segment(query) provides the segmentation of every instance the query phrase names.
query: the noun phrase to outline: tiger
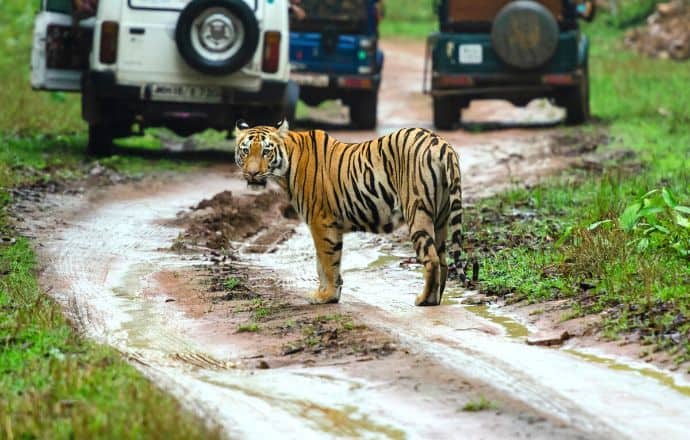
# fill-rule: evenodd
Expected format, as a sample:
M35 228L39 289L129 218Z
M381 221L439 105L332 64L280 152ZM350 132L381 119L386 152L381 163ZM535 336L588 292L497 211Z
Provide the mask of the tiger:
M388 233L406 223L418 260L424 267L424 288L414 299L417 306L440 305L449 270L446 240L450 227L451 253L458 276L462 281L466 280L463 268L459 265L462 248L462 202L461 175L457 153L452 146L437 134L422 128L404 128L377 139L359 143L342 143L321 130L291 131L286 119L273 126L256 126L252 128L243 120L236 122L236 141L235 160L249 186L264 188L269 178L275 181L286 193L296 211L309 227L316 251L319 286L307 297L311 304L337 303L340 299L343 282L340 271L344 233L358 231Z

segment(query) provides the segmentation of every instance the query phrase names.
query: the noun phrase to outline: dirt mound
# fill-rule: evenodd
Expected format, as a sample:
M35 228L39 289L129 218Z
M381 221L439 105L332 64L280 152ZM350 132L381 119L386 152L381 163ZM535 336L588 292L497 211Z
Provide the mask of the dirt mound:
M222 192L209 199L204 199L190 210L179 215L176 224L185 226L185 231L172 246L177 249L182 249L188 246L201 246L213 249L228 249L235 248L239 245L252 245L266 250L285 239L287 231L294 227L297 216L283 193L277 190L268 190L263 193L235 195L229 191ZM243 242L251 237L253 242Z
M272 273L257 271L248 276L245 268L237 266L236 262L223 259L209 266L201 266L191 269L172 272L161 271L155 276L156 286L152 295L158 295L161 290L165 292L167 302L173 302L188 315L200 321L199 333L213 342L231 345L245 354L239 361L237 368L275 368L290 365L330 365L336 360L365 361L386 357L396 352L398 343L397 339L379 330L364 325L354 313L338 304L332 304L316 307L307 303L303 297L286 291L284 284Z
M658 4L657 9L647 20L647 26L634 29L628 32L625 39L627 45L648 56L665 59L684 60L690 59L690 2L679 0L675 0L670 2Z

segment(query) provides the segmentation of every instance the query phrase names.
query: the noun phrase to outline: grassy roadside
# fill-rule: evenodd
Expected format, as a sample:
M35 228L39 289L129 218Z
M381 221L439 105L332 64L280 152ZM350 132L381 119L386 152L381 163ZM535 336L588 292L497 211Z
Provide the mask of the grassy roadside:
M16 233L8 221L7 210L13 188L55 184L58 188L86 177L94 166L103 167L124 177L142 174L148 171L185 168L171 161L150 161L135 158L113 157L101 161L98 165L84 156L82 139L77 135L47 135L21 136L0 134L0 438L17 439L44 438L165 438L178 439L219 437L218 433L180 407L179 403L142 376L113 349L95 344L82 338L64 318L60 306L38 287L35 255L30 242Z
M144 378L114 350L88 342L77 335L63 317L60 308L37 286L35 257L27 239L19 238L14 244L0 247L0 357L0 437L9 439L52 438L56 439L81 438L166 438L181 439L218 437L201 422L183 410L176 401ZM4 239L12 234L4 221L0 225Z
M622 32L607 24L605 15L597 22L584 28L592 40L591 67L593 112L597 122L565 134L583 137L602 128L609 132L610 143L599 150L629 149L634 152L639 165L631 170L622 163L611 163L597 172L577 171L533 189L518 189L478 203L468 214L470 243L483 260L481 288L485 293L532 302L561 298L570 299L572 317L595 313L601 315L601 328L609 338L633 334L650 347L649 352L665 349L678 363L690 361L690 180L690 87L690 70L687 64L647 59L626 50L622 43Z
M29 57L35 1L5 0L0 13L0 76L4 79L0 92L0 256L0 439L164 438L168 439L217 438L220 434L181 407L178 402L146 379L112 349L95 344L81 337L65 319L59 306L38 287L35 256L30 241L17 235L9 222L6 210L11 201L13 188L68 183L87 177L95 167L126 177L154 171L190 168L173 161L114 156L97 162L84 156L85 126L80 118L78 95L32 92L29 85Z

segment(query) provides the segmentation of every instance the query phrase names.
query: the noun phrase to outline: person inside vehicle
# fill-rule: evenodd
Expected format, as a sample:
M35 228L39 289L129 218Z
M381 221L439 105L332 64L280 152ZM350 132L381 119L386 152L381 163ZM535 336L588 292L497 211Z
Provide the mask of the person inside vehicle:
M301 5L301 0L290 0L289 3L289 8L290 14L299 20L303 20L306 16L306 13L304 9Z
M301 0L289 0L289 6L290 14L299 20L305 19L307 15L305 10L301 3ZM377 19L379 20L383 17L384 13L384 0L376 0L376 9Z
M98 4L98 0L72 0L72 17L75 24L82 20L96 15Z

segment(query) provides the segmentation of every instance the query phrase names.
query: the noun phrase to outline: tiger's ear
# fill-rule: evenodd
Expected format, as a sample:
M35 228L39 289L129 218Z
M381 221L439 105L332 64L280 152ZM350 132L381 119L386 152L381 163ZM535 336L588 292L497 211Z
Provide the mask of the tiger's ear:
M289 130L289 126L288 122L286 118L282 119L284 120L279 121L276 125L277 130L279 135L282 139L284 139L288 136Z
M250 127L247 122L243 119L240 119L236 121L235 130L238 134L250 128Z

